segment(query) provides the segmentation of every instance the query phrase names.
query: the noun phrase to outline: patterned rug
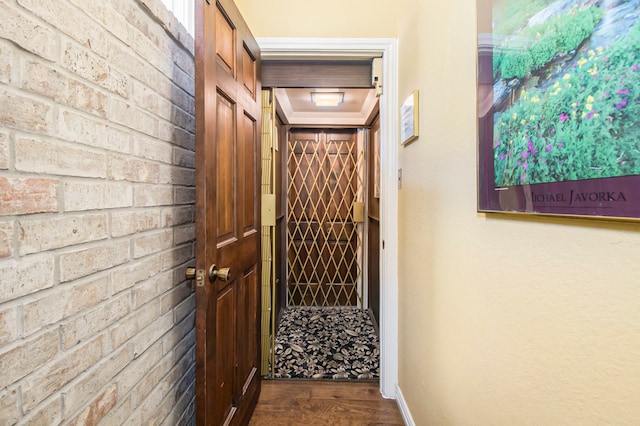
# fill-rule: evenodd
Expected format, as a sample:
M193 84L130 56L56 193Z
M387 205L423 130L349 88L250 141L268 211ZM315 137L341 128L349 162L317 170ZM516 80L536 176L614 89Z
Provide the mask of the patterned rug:
M368 311L350 307L295 307L284 309L276 337L274 378L330 379L379 379L379 340Z

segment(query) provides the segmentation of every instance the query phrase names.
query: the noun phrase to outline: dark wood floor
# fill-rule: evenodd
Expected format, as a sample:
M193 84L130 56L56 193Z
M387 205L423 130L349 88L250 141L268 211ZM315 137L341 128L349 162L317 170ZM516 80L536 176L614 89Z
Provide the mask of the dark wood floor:
M395 400L385 400L379 392L379 384L375 382L360 382L288 380L263 380L260 399L250 422L250 426L280 425L404 425L401 415Z

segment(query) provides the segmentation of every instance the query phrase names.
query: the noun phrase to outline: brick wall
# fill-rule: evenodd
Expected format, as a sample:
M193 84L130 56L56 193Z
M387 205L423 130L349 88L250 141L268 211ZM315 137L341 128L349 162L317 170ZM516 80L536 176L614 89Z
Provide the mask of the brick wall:
M0 0L0 425L21 424L45 425L64 424L156 424L173 425L194 423L194 292L184 280L184 269L194 258L194 76L193 39L166 9L161 0Z

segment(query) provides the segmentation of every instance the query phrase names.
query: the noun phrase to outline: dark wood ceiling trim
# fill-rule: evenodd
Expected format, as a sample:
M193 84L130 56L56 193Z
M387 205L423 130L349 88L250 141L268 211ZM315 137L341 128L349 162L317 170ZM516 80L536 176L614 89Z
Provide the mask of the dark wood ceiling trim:
M261 70L262 86L276 88L371 88L372 60L351 60L347 61L337 60L326 61L304 60L263 60Z

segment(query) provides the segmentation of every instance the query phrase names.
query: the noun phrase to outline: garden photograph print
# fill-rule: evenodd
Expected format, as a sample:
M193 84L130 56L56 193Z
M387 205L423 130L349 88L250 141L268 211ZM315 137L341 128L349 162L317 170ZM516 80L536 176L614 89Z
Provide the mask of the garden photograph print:
M638 219L640 212L640 0L478 0L478 210L482 212L513 212L609 218Z

